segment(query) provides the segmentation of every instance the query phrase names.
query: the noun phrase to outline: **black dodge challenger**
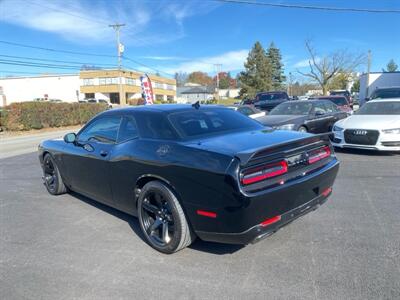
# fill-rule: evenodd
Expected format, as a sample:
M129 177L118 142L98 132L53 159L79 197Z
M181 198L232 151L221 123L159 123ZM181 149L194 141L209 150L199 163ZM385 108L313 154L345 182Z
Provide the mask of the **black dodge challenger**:
M63 140L45 140L39 147L39 159L43 169L45 186L51 194L58 195L71 190L138 217L141 228L148 243L157 250L166 253L173 253L191 244L196 237L206 240L225 243L244 244L255 242L271 234L294 219L315 209L324 202L330 194L340 164L334 154L327 135L313 135L306 133L274 130L230 109L218 106L164 105L153 105L110 110L97 115L77 133L68 133Z

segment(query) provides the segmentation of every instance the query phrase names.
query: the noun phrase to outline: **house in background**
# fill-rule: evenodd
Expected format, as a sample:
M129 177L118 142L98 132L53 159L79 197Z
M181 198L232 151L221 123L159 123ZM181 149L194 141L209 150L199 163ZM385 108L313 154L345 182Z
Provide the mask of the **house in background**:
M214 97L215 92L215 88L210 86L193 86L195 87L187 86L183 86L185 87L180 87L177 89L177 93L178 101L181 103L194 103L198 101L200 101L200 103L204 103L208 100L212 100Z

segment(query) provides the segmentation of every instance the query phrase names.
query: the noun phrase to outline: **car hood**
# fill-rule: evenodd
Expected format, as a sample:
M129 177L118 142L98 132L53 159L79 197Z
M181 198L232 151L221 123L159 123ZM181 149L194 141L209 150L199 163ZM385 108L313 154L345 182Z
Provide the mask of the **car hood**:
M314 135L293 131L277 131L270 128L266 128L263 130L259 130L240 132L198 139L189 141L183 143L187 146L209 151L217 152L234 156L235 154L243 152L250 153L259 149L268 147L309 137Z
M301 115L268 115L255 119L264 125L269 126L277 126L285 124L296 124L303 121L306 117L307 116Z
M400 128L400 115L353 115L337 122L336 125L346 129L350 128L363 129L375 129L380 130L385 129Z

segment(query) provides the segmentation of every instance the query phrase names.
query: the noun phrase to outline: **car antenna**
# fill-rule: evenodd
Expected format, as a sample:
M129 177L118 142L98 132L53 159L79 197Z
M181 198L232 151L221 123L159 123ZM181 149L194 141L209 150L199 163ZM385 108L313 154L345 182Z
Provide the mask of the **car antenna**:
M199 101L195 102L193 105L192 103L192 107L193 107L198 110L200 107L200 102Z

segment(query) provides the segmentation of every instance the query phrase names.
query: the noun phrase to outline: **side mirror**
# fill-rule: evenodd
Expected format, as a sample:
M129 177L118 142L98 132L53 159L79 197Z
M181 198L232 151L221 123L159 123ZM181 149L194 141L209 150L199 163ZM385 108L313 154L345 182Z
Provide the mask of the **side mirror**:
M316 113L315 111L315 116L321 116L325 114L324 112L318 111Z
M74 143L76 140L76 134L74 133L69 133L64 136L64 141L67 143Z

